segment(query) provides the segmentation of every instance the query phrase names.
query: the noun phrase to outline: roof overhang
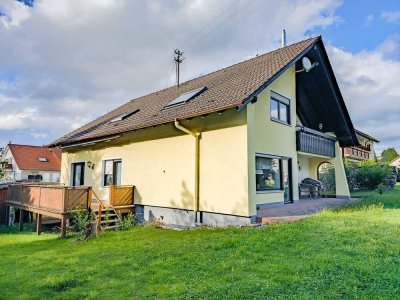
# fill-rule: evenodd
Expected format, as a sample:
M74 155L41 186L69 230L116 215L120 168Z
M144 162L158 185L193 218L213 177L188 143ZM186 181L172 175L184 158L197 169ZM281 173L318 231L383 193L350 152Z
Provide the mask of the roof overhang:
M303 56L307 56L312 62L318 62L319 65L308 72L302 71L296 73L296 82L297 114L304 126L315 130L319 130L322 123L322 132L334 132L338 140L341 147L358 146L359 144L353 125L335 77L324 46L322 40L318 39L315 43ZM303 70L300 58L296 61L296 70Z

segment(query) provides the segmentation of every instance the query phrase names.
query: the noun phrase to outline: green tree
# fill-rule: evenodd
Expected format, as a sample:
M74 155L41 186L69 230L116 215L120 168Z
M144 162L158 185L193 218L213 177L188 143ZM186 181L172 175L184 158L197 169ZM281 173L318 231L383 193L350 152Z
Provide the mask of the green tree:
M399 155L395 149L396 148L391 147L384 150L383 151L381 155L381 162L384 163L389 163L393 160Z

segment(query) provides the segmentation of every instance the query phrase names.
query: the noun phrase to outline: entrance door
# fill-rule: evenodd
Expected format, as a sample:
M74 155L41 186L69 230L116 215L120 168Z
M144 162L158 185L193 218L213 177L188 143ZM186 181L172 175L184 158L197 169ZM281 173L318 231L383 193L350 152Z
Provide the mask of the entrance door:
M83 186L84 184L84 169L85 163L81 162L83 163L73 163L72 166L72 186Z
M293 202L292 181L292 159L290 158L283 158L282 161L282 180L284 192L284 203L291 203Z

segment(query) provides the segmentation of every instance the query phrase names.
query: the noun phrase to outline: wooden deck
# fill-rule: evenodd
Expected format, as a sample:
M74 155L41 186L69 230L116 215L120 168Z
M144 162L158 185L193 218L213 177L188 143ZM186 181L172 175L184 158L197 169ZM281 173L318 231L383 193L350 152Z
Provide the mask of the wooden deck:
M11 185L8 189L8 194L6 202L7 207L6 212L6 225L8 225L9 214L9 207L13 207L20 210L20 230L23 230L23 211L28 211L36 214L36 230L39 235L41 231L41 227L42 215L47 216L61 220L61 235L66 236L66 223L68 218L71 218L71 212L78 209L90 209L98 211L106 207L115 209L118 212L128 212L133 210L134 204L133 198L134 194L134 186L110 186L109 203L105 204L105 202L99 199L93 191L91 187L74 187L58 185L43 185L21 184L19 185Z

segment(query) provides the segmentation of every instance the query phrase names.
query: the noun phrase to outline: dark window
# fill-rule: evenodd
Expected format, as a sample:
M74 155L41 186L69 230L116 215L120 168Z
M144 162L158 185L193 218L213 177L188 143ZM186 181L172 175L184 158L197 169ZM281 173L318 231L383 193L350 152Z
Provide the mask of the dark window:
M288 124L290 124L290 100L287 98L275 92L271 91L270 108L270 115L272 120L274 120L282 122Z
M103 166L104 166L103 173L104 174L103 181L103 186L116 185L121 185L121 181L122 161L120 160L105 160Z
M28 180L33 181L42 181L42 175L38 175L38 174L36 175L28 175Z
M275 190L282 190L282 160L279 158L259 156L256 156L256 191Z
M83 162L79 163L73 163L72 166L72 186L83 186L84 184L84 169L85 163Z

